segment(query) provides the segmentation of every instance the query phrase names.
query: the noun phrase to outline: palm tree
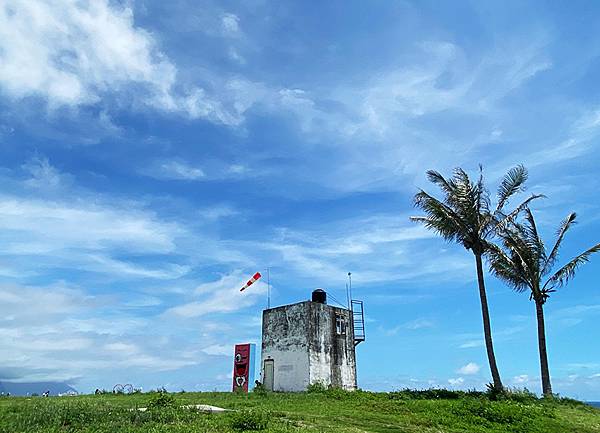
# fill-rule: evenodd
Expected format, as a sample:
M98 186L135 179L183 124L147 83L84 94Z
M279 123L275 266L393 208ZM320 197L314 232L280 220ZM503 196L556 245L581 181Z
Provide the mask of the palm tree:
M522 223L514 221L500 233L504 250L494 245L489 252L491 271L518 292L530 292L530 299L535 302L536 312L540 363L543 395L547 397L552 397L552 390L548 362L546 343L544 313L543 307L550 295L573 278L578 267L589 260L589 256L594 253L600 251L600 243L581 253L557 270L552 272L557 260L560 247L566 233L576 222L576 213L571 213L562 221L557 232L557 237L553 247L548 254L545 246L538 233L536 224L531 210L527 208L525 212L525 217Z
M439 172L431 170L427 172L428 179L440 188L445 197L440 201L422 190L415 195L414 204L425 212L426 216L411 217L411 220L423 223L427 228L436 232L446 240L460 243L475 256L478 286L483 320L484 335L487 354L493 381L493 388L500 392L503 388L494 353L488 305L483 272L482 258L490 249L489 239L495 235L496 231L507 226L530 201L541 196L533 195L508 214L503 213L503 208L514 194L523 190L528 174L526 168L520 165L511 169L503 178L497 192L497 206L492 210L489 193L484 184L481 166L478 182L472 182L466 172L459 168L455 169L452 178L446 180Z

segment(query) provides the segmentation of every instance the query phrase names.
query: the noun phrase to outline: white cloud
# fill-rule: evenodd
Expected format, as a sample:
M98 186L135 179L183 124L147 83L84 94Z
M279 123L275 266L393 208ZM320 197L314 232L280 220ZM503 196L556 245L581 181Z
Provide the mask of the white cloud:
M448 383L452 386L458 386L462 385L465 381L464 378L460 377L456 378L452 378L448 379Z
M151 34L134 26L132 11L126 7L121 8L104 0L89 2L62 1L22 2L9 0L0 11L0 50L2 61L0 72L0 84L8 94L19 99L33 94L47 97L50 103L56 105L76 105L96 102L107 91L133 83L146 85L149 98L156 104L171 102L170 92L175 80L176 69L157 48Z
M139 318L130 313L129 306L124 305L122 310L119 302L110 302L111 297L95 297L87 295L83 290L64 287L59 285L39 287L0 284L0 366L0 380L35 381L70 381L84 378L89 382L102 381L101 376L118 368L120 375L129 375L143 371L171 371L202 363L205 358L197 347L214 347L215 334L222 332L222 327L214 327L212 323L207 323L206 329L211 334L200 338L181 338L181 328L175 333L169 323L158 317ZM152 339L147 337L150 322Z
M439 244L432 245L424 242L436 236L422 227L410 222L407 215L398 215L390 216L384 214L338 220L333 224L322 224L317 228L304 231L281 229L272 241L259 244L258 247L274 255L274 260L285 262L299 272L312 278L319 278L326 283L337 280L351 269L359 274L362 282L405 280L421 277L421 279L435 275L450 278L457 275L472 277L472 267L467 257L462 257L452 254L439 255ZM435 261L423 259L433 254L440 257Z
M169 263L169 259L163 258L160 263L143 261L156 254L174 254L179 243L191 238L189 234L180 224L164 221L141 202L121 201L107 198L73 186L70 175L61 173L44 158L36 157L22 167L33 176L19 182L7 177L0 178L14 190L12 194L0 195L0 224L3 228L3 249L0 255L0 274L17 279L35 275L47 275L57 269L68 269L78 273L85 272L104 273L108 280L145 278L154 279L176 279L186 274L190 268L187 264Z
M102 250L109 246L126 246L139 251L168 252L173 250L175 236L182 231L177 225L160 222L153 214L142 210L128 209L89 202L77 202L47 201L9 196L0 196L0 223L5 231L7 248L12 254L31 254L72 249L81 249Z
M94 254L91 254L83 257L85 261L89 264L89 269L115 276L120 279L126 279L129 277L134 277L158 279L170 280L179 278L187 274L190 268L187 266L172 264L161 264L160 266L151 268L131 263L126 262L122 260L116 260L106 256Z
M561 308L553 311L548 314L550 320L559 323L563 326L568 327L575 326L592 317L600 315L600 304L594 304L588 305L582 304Z
M242 293L240 289L252 274L245 275L240 271L233 271L235 272L223 276L218 280L200 285L195 291L196 294L202 296L202 299L173 307L164 312L167 316L171 315L186 318L191 318L203 316L215 313L229 313L237 311L255 304L267 291L267 285L260 279Z
M222 356L231 356L233 351L232 350L233 344L228 345L220 344L214 344L216 345L211 345L206 347L202 349L203 352L209 355Z
M229 205L224 204L218 205L201 209L198 212L203 218L209 221L215 221L227 217L235 216L240 214L240 211Z
M228 51L228 55L230 59L242 65L244 65L246 62L245 58L234 48L230 47Z
M405 324L405 328L412 330L415 330L434 327L434 323L432 321L422 318L418 319L416 319L412 321Z
M191 165L183 161L175 160L164 160L162 161L157 161L146 168L139 170L141 174L159 179L172 180L189 180L191 181L204 179L206 175L202 169Z
M529 383L530 379L528 375L524 374L520 375L519 375L512 378L512 382L517 385L521 385Z
M392 336L397 335L400 331L405 330L413 331L421 329L429 329L434 327L435 325L432 321L424 318L420 318L410 321L392 328L379 328L388 336Z
M457 347L461 348L467 348L484 347L484 341L483 334L469 333L461 334L455 336L460 340L466 340ZM509 341L522 332L526 328L523 326L513 326L498 330L493 332L494 340L497 341Z
M56 189L62 187L65 183L69 183L70 179L52 166L47 158L40 156L34 156L21 167L32 176L25 181L25 185L32 188L41 189Z
M466 342L459 345L459 348L468 348L483 347L484 344L482 339L477 339L479 340L471 340Z
M240 20L238 16L232 13L225 13L221 18L222 29L226 36L237 36L240 32L240 28L239 24Z
M480 372L480 366L476 363L470 362L457 370L457 373L464 375L474 375Z
M243 120L243 113L250 106L243 103L243 95L232 102L220 96L227 89L218 89L212 97L201 87L188 85L189 91L183 93L178 90L181 86L177 79L177 68L160 49L153 34L135 25L132 9L107 0L80 2L72 0L48 0L36 2L7 1L0 10L0 89L15 100L37 95L46 99L50 107L73 107L97 104L116 96L119 102L133 107L148 106L158 110L182 113L192 118L200 118L227 125L239 125ZM234 14L227 14L222 17L223 30L229 36L239 33L239 19ZM100 120L107 116L103 111Z

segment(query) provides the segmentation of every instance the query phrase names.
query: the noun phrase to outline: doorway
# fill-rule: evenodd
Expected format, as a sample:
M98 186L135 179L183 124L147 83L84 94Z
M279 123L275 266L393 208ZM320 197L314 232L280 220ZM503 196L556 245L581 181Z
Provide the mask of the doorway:
M273 391L274 385L274 360L264 360L264 373L263 382L265 389L269 391Z

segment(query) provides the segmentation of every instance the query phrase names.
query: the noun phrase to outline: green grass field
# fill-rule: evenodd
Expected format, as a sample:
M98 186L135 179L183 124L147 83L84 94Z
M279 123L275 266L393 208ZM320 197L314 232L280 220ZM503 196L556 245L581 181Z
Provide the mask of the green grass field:
M0 398L0 432L198 432L228 432L258 430L267 432L479 432L600 433L600 410L571 400L543 401L523 394L492 402L486 395L447 393L418 393L407 391L392 393L348 392L331 390L322 392L286 394L277 393L244 395L227 393L185 393L169 394L167 398L158 398L160 394L109 395L66 397ZM207 414L180 407L192 404L207 404L235 410L227 413ZM138 411L139 407L150 407L146 412Z

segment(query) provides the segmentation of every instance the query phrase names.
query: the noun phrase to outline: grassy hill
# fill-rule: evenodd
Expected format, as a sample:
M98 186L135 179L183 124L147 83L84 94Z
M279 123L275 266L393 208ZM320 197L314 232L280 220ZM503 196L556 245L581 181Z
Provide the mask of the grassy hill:
M322 390L318 392L289 394L277 393L252 393L248 395L225 393L199 393L111 395L68 397L0 398L0 432L56 432L231 432L258 429L267 432L427 432L433 433L468 432L561 433L570 432L585 433L600 432L600 410L572 400L543 401L521 392L494 401L482 393L456 393L445 391L402 391L393 393L345 392L338 390ZM181 405L207 404L235 410L227 413L204 414ZM139 411L139 407L148 407L147 411Z

